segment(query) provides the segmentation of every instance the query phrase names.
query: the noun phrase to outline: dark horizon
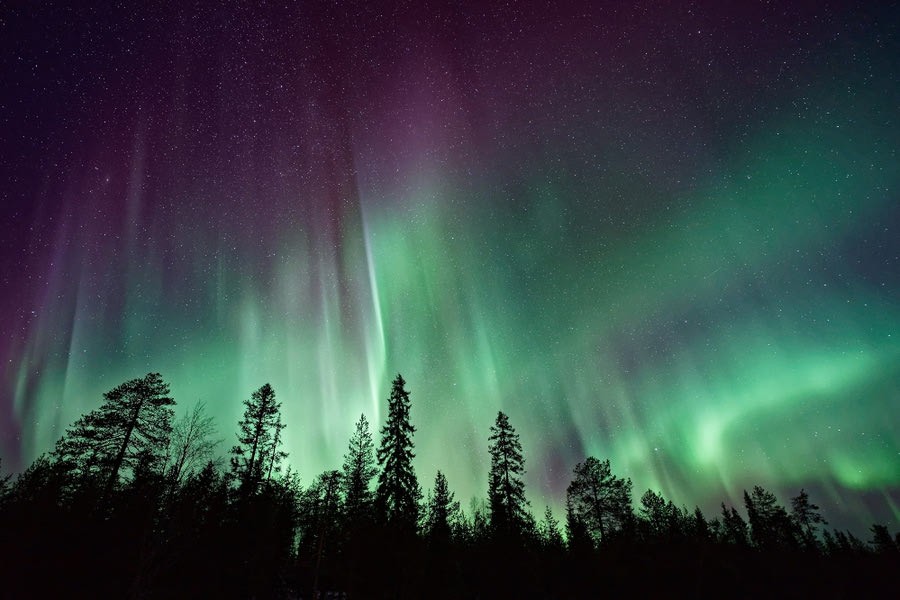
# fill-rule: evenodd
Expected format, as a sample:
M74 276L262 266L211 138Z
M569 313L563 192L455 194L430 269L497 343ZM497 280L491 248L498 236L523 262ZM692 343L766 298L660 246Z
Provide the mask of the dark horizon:
M125 382L106 392L102 404L70 425L51 453L40 458L15 480L0 479L1 578L10 597L29 596L168 598L184 597L285 598L317 597L363 598L496 596L521 598L596 597L599 587L615 594L638 588L677 596L720 597L723 589L745 595L771 594L845 597L850 594L887 593L896 586L896 566L900 556L900 532L873 523L868 541L831 527L814 500L802 491L786 505L759 485L743 492L744 514L722 502L720 514L709 518L699 509L680 508L651 489L636 498L631 479L617 476L608 461L589 456L573 467L562 520L547 506L539 519L525 495L523 446L514 424L499 410L486 443L490 466L486 496L463 511L445 475L437 470L432 489L424 489L413 464L417 428L410 421L411 396L400 373L392 380L384 425L375 434L363 414L355 425L340 469L320 472L306 488L287 463L280 403L271 384L264 384L245 400L228 463L215 458L217 430L201 403L176 421L169 384L156 372Z

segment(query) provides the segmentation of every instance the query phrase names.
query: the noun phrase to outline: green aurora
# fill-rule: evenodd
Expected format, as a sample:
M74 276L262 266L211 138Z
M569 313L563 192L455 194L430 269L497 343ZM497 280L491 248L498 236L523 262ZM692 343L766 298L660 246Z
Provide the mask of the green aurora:
M603 137L584 109L551 134L552 110L531 141L516 148L480 148L476 116L460 135L439 127L452 112L415 97L399 103L427 124L399 139L397 156L384 156L385 134L350 127L327 164L354 166L319 183L267 180L285 159L281 137L241 160L219 185L203 161L166 171L157 165L148 128L126 128L128 156L108 169L99 148L65 173L38 198L35 220L57 215L46 230L52 242L31 314L6 345L6 387L18 431L15 443L23 466L47 450L77 416L98 406L103 392L130 378L160 371L182 410L203 399L217 420L223 454L232 443L243 400L264 383L271 382L282 405L288 461L308 483L320 471L339 467L354 423L361 412L380 428L392 377L401 371L411 393L419 481L427 490L440 468L462 502L486 495L489 427L502 409L521 436L526 458L526 491L536 515L549 503L560 515L572 468L587 455L610 459L615 474L632 478L637 498L647 487L713 516L722 499L740 505L743 490L760 483L785 503L805 486L833 523L862 529L878 519L896 530L900 517L900 309L898 301L898 89L895 65L862 76L843 70L826 80L811 56L791 87L775 81L776 93L713 146L666 158L669 138L689 130L689 125L660 126L626 110L627 121ZM511 108L503 121L512 139L528 137ZM150 173L169 182L150 193L140 182ZM210 198L230 185L232 195L217 205ZM465 113L461 91L451 101ZM585 160L588 145L602 156ZM295 207L299 196L315 207Z

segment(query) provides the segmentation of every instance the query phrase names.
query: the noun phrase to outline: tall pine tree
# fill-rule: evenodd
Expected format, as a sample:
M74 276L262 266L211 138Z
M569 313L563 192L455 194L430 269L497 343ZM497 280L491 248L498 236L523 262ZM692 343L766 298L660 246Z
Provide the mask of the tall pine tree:
M128 381L105 393L103 405L80 418L66 433L56 446L52 456L82 482L93 478L103 486L103 497L107 497L118 482L123 469L133 471L140 462L155 468L160 467L172 430L173 406L175 402L169 395L169 386L158 373L149 373L145 377Z
M409 420L410 402L409 393L404 387L406 383L400 374L393 380L389 401L387 422L381 429L381 442L377 452L377 460L382 469L379 475L375 501L378 513L385 523L401 533L414 533L418 522L420 491L412 463L414 457L412 436L415 431Z
M491 435L489 439L489 450L491 457L488 495L491 518L491 528L495 537L500 538L516 537L521 534L527 519L527 501L524 495L524 483L522 478L525 472L522 450L518 435L510 424L507 416L502 412L498 412L495 425L491 427Z
M244 493L253 494L264 477L271 478L272 473L280 469L280 463L287 455L277 449L282 443L281 431L286 426L281 422L280 403L275 401L275 393L270 384L266 383L252 394L250 400L244 400L245 409L243 417L239 422L238 444L231 449L231 461L232 473Z

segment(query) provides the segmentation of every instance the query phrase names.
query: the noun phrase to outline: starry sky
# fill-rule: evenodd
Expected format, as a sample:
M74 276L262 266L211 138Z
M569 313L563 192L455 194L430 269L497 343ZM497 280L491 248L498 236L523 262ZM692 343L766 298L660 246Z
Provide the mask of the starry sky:
M805 487L833 524L863 532L875 519L897 530L900 511L900 172L897 151L900 140L900 9L888 2L615 2L492 3L454 2L173 3L144 2L96 9L50 2L0 9L0 445L4 470L19 470L51 446L76 417L100 405L103 391L151 371L163 374L182 410L203 399L230 447L245 397L269 381L282 405L289 461L305 481L340 464L355 420L364 412L375 428L383 423L391 378L402 372L411 393L418 476L426 489L440 468L461 501L486 496L489 428L501 409L521 436L526 462L526 491L536 514L550 503L559 515L573 466L587 455L610 459L614 473L633 478L636 499L647 487L710 514L758 483L786 502Z

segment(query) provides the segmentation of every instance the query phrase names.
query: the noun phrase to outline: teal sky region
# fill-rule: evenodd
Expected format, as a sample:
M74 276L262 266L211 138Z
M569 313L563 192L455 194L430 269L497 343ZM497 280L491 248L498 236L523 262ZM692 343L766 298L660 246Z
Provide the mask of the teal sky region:
M19 470L53 445L65 428L124 380L160 371L183 411L202 399L217 420L223 453L231 446L244 399L269 381L282 404L289 461L307 483L322 470L338 468L359 413L380 428L392 377L402 372L411 394L417 474L426 489L440 468L462 502L487 495L488 431L499 409L507 413L525 448L527 494L536 515L549 503L560 516L573 466L587 455L610 459L614 472L633 479L636 498L647 488L713 515L722 499L740 506L742 491L758 483L786 502L805 487L833 524L863 532L874 521L900 526L900 196L897 8L853 2L731 6L716 3L483 7L478 3L405 5L395 10L350 3L162 10L142 6L100 10L59 5L7 10L0 22L3 126L0 358L0 449L4 470Z

